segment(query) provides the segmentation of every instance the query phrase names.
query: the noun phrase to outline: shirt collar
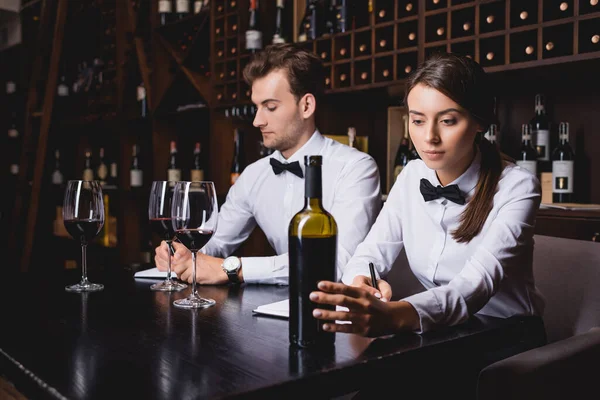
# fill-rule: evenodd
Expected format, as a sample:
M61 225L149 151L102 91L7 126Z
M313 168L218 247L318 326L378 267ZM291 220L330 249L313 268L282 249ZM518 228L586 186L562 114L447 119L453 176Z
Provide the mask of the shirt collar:
M322 149L325 142L325 138L317 129L315 131L307 142L291 156L287 159L277 150L271 156L281 162L288 163L298 161L304 173L304 156L309 155L319 155L322 153Z
M481 154L478 147L476 145L476 154L471 164L465 172L446 186L453 184L457 184L460 190L467 198L470 197L477 184L479 178L481 161ZM426 177L434 186L441 185L437 177L435 170L427 168L427 173ZM437 200L443 201L445 199L441 198Z

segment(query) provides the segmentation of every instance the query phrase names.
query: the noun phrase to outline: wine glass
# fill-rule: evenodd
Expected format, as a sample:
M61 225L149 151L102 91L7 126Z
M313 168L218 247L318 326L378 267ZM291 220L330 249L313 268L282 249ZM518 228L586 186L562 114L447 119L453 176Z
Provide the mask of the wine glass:
M192 253L193 270L192 279L192 293L186 298L174 301L174 306L182 308L203 308L215 305L215 300L203 298L198 295L196 287L196 253L207 244L216 230L218 218L218 206L214 183L206 181L182 181L175 184L172 205L172 221L177 239L187 247Z
M167 243L170 255L175 253L172 242L175 235L172 222L171 213L171 206L174 182L164 181L154 181L151 188L148 213L151 228ZM162 291L179 291L185 289L188 285L173 280L171 277L171 257L168 257L168 263L167 276L165 280L150 286L151 290Z
M65 290L71 292L90 292L103 290L103 285L89 282L87 278L87 257L86 253L88 242L92 240L99 232L104 224L104 207L102 190L98 181L71 180L67 183L63 205L63 218L65 227L68 232L75 240L79 240L82 250L82 278L79 283L72 285L66 286Z

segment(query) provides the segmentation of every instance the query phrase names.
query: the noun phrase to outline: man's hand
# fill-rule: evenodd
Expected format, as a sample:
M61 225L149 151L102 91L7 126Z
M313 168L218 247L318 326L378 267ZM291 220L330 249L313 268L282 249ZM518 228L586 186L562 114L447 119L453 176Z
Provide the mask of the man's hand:
M202 254L198 251L196 262L196 283L211 285L230 283L227 275L221 267L223 259ZM193 274L192 267L192 257L191 253L183 244L173 241L172 244L175 250L175 255L171 257L172 262L171 267L172 271L176 273L179 279L186 282L191 283ZM168 267L168 251L166 242L162 241L160 246L156 248L155 263L158 269L162 271L166 271Z

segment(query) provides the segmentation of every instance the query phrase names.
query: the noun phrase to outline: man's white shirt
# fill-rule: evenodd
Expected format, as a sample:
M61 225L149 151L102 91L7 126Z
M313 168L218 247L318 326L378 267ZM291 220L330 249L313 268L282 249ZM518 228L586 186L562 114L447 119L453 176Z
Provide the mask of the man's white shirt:
M307 143L287 160L278 151L248 166L230 189L225 202L221 208L216 233L202 251L209 255L225 257L232 254L248 237L257 224L262 229L277 255L270 257L243 257L242 262L244 281L250 283L287 284L289 272L288 249L288 230L290 221L294 215L304 207L305 180L288 171L275 175L268 159L274 158L282 162L299 162L304 173L304 155L321 155L323 159L322 174L323 206L335 219L338 226L337 269L338 280L342 275L341 269L347 264L356 248L364 239L381 209L380 177L377 165L370 155L325 137L316 130Z
M426 178L435 186L440 185L435 171L428 168L422 160L413 160L407 164L396 181L380 214L364 242L358 246L354 255L344 270L342 282L350 284L356 275L369 276L368 263L373 262L379 275L386 276L404 246L411 270L427 290L403 299L411 303L419 314L422 333L438 326L459 324L476 312L489 316L506 317L517 315L540 315L544 304L542 296L535 288L532 269L534 222L540 202L540 187L538 179L527 170L510 163L506 166L499 181L492 209L480 234L468 243L457 243L451 233L459 227L461 214L466 205L458 205L442 197L425 203L419 189L421 178ZM471 166L451 184L457 184L468 201L474 194L479 175L481 155L479 151Z

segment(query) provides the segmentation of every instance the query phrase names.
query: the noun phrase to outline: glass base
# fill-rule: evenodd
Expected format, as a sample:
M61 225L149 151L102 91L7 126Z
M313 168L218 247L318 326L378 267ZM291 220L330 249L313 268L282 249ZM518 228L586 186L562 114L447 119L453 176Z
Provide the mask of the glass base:
M91 283L88 281L83 281L77 284L66 286L65 289L68 292L91 292L100 291L104 289L104 285L100 284Z
M203 298L191 295L186 298L174 301L173 304L175 307L187 309L205 308L213 306L216 302L212 299Z
M189 285L171 280L169 281L166 280L159 283L154 284L150 286L150 289L156 291L163 291L167 292L176 291L180 291L186 288Z

